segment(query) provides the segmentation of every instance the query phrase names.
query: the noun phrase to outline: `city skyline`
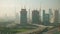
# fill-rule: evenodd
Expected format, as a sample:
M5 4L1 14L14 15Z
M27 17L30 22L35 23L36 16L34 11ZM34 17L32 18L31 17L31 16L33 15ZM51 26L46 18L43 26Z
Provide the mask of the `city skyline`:
M53 9L60 8L60 3L59 5L60 1L60 0L0 0L0 16L4 16L7 12L8 16L14 16L16 10L16 12L18 12L22 9L20 8L26 8L27 10L30 9L30 10L37 9L41 9L39 8L44 9L47 11L49 10L46 10L50 8Z
M52 34L58 34L59 33L60 34L60 0L0 0L0 34L49 34L47 33Z

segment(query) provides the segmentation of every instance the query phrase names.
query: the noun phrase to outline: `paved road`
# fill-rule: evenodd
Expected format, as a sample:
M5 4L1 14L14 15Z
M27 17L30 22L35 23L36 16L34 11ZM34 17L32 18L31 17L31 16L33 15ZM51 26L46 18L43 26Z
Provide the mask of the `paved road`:
M16 34L28 34L31 33L29 34L34 33L40 32L43 31L46 27L47 29L47 26L35 24L32 25L40 26L36 29L30 30L26 32L18 33Z
M47 26L35 24L32 25L40 26L36 29L30 30L26 32L16 33L19 34L36 34L38 32L40 34L42 33L40 32L47 29L44 28L51 27L53 26ZM46 31L45 30L45 32L46 32Z
M58 28L55 28L51 30L43 33L44 34L60 34L60 31L59 33Z

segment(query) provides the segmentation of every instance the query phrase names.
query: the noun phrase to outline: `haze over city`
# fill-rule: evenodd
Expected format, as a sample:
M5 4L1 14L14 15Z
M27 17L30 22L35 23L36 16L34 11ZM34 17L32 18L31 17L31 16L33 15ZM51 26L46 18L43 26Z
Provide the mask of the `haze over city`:
M0 34L60 34L60 0L0 0Z
M41 7L42 11L44 8L48 13L48 10L46 9L52 8L53 9L60 8L60 0L0 0L0 17L2 17L6 14L8 14L8 16L14 16L15 15L15 11L19 13L19 12L21 9L22 8L26 8L27 10L30 9L30 10L37 9L39 10Z

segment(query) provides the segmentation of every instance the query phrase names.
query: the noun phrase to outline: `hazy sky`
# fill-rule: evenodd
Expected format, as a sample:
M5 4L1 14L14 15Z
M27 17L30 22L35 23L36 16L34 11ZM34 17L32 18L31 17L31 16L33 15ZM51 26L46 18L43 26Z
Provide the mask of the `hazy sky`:
M0 18L3 14L3 16L7 14L6 13L9 15L13 16L16 10L16 12L18 12L22 9L20 8L24 8L24 5L26 9L30 9L29 8L32 10L33 9L39 9L41 5L41 8L46 10L47 9L51 8L55 9L56 8L60 8L60 0L0 0Z

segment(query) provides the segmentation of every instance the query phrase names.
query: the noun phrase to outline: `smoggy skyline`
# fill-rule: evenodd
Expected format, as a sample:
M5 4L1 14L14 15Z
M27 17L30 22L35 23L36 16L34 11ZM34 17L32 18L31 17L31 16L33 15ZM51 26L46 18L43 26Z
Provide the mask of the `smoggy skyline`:
M34 9L38 9L39 10L41 6L42 11L43 9L48 10L50 8L54 9L59 8L60 10L60 0L0 0L0 16L5 16L3 15L8 14L8 16L11 15L9 16L14 16L16 10L16 12L18 12L22 9L20 8L26 8L28 10L29 9L33 10Z

